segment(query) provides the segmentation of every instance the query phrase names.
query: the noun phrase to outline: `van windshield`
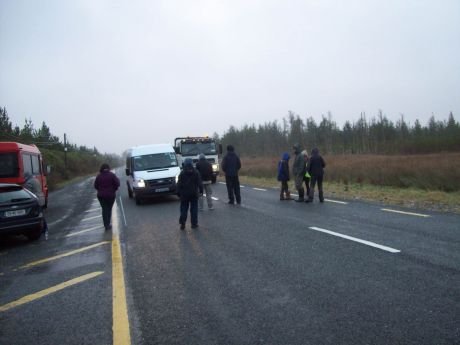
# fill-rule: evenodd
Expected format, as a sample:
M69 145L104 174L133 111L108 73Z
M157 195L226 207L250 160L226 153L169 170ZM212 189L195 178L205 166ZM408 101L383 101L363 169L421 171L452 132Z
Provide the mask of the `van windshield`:
M174 152L168 152L166 153L162 153L145 155L132 157L133 163L134 171L142 171L147 170L160 169L174 167L178 166L176 156Z
M17 153L0 153L0 178L12 178L19 177L19 173L18 160Z

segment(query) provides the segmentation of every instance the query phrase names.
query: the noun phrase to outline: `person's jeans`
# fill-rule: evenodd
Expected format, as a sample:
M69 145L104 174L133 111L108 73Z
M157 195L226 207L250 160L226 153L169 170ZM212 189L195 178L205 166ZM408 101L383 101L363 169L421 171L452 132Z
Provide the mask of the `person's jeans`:
M189 206L190 204L191 224L194 225L198 225L198 198L192 198L190 199L181 199L180 204L180 214L179 223L185 225L187 218Z
M115 197L106 198L100 197L98 197L102 210L103 223L105 228L109 227L111 225L112 209L113 205L115 201Z
M212 191L210 182L209 184L207 184L203 183L203 187L206 194L206 196L208 208L212 208L213 207L212 196ZM199 207L202 211L204 204L204 200L203 202L204 197L202 194L199 198Z
M241 204L240 185L238 176L226 176L225 179L226 179L226 183L229 201L229 202L234 203L235 199L238 204Z
M323 176L313 176L315 175L311 176L310 185L309 201L314 199L314 191L316 183L318 184L318 186L319 198L321 202L324 201L323 190Z

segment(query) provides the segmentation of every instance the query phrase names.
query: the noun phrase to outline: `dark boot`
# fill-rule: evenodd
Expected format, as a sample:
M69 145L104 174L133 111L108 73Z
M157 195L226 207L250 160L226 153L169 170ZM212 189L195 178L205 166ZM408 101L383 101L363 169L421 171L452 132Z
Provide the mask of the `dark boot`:
M319 191L319 199L322 204L324 201L323 191L321 191L323 190Z
M281 201L285 200L284 196L284 192L282 190L280 193L280 201Z
M292 200L289 190L288 192L287 190L285 200Z
M304 200L304 192L303 187L300 191L299 189L299 198L294 201L298 202L303 202Z

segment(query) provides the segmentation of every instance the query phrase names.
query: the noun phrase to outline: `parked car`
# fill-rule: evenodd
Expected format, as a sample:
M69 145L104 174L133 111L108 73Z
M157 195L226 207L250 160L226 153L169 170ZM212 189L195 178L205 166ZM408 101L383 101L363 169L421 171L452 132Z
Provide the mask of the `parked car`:
M42 209L36 196L21 185L5 183L0 183L0 236L7 235L25 235L31 240L35 240L39 239L44 228L44 221Z

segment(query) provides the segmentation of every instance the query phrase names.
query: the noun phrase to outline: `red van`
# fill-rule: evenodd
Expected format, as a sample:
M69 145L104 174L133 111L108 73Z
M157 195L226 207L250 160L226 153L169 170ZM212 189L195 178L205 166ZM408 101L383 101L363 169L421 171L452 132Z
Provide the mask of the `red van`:
M41 153L36 145L29 145L13 142L0 142L0 183L13 183L22 185L25 181L24 176L25 173L30 173L40 184L42 192L42 196L39 196L39 202L41 206L46 207L48 203L48 187L46 179L46 172L43 166L42 154Z

